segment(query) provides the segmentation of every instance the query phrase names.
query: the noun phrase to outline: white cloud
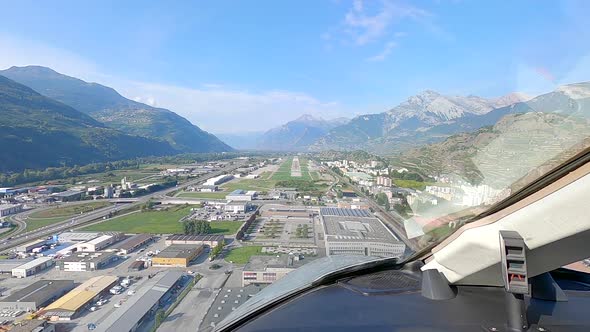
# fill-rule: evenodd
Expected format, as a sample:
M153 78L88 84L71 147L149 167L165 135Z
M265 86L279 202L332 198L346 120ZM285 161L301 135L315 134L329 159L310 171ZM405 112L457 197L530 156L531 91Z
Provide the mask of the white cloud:
M373 62L381 61L385 60L390 54L392 51L397 45L395 42L388 42L387 44L386 42L384 49L378 54L370 57L365 60Z
M201 83L198 88L185 87L149 82L139 82L102 72L96 64L74 53L35 41L15 38L0 34L0 70L14 66L40 65L49 67L63 74L112 87L126 97L150 105L170 109L207 131L220 133L265 130L277 126L307 113L329 118L351 115L353 113L334 101L322 101L306 93L276 90L268 91L252 91L232 89L218 83Z
M328 118L332 118L348 114L342 114L343 107L336 102L323 102L307 94L280 90L256 92L224 89L214 90L192 88L160 84L140 82L127 82L124 86L118 87L118 91L125 95L139 96L142 101L151 99L158 105L172 110L208 131L219 133L239 132L265 130L284 123L306 113Z
M392 25L397 22L407 18L414 19L420 19L431 15L430 13L422 9L409 5L389 0L382 0L380 8L373 14L369 14L367 9L361 0L355 0L351 8L346 14L344 19L345 31L351 35L356 45L364 45L368 43L376 41L386 35Z

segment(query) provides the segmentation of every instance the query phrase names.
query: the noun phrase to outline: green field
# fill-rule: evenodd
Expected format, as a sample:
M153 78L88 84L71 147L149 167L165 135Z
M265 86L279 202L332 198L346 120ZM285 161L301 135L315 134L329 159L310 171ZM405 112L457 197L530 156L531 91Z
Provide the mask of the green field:
M116 231L132 233L174 234L179 234L183 233L183 227L179 220L190 213L191 206L181 205L183 206L174 206L162 211L154 211L138 212L116 218L84 228L85 231Z
M393 182L396 186L404 188L408 188L420 190L424 190L427 185L433 185L433 183L417 181L413 180L393 179Z
M228 192L222 191L218 192L182 192L175 196L177 197L182 198L188 198L209 199L224 199Z
M236 234L243 223L244 222L238 221L212 221L211 223L210 221L211 229L211 234L216 234L231 235Z
M68 217L88 212L111 205L111 203L107 201L97 201L95 202L90 202L86 204L66 205L61 205L54 208L47 209L36 212L30 214L30 218L38 219L41 218Z
M308 165L309 161L307 158L303 157L299 157L300 167L301 171L301 175L300 179L305 180L312 180L312 177L309 172Z
M287 180L291 179L291 170L293 157L290 157L282 163L279 167L274 173L271 179L275 181L280 181Z
M274 188L277 181L260 178L256 179L240 179L229 182L223 185L222 188L228 193L234 190L238 189L260 191L268 191Z
M32 231L40 228L46 226L66 220L67 218L63 217L45 218L31 218L29 217L26 221L26 231Z
M236 264L246 264L249 260L251 256L256 255L263 255L262 251L262 246L243 246L245 247L234 248L226 255L225 260L229 262L232 262Z
M97 201L95 202L90 202L85 204L67 205L63 205L52 208L31 213L26 220L27 228L26 226L26 231L32 231L49 225L67 220L76 216L82 213L85 213L112 205L109 201Z
M129 233L177 234L183 234L183 225L179 221L182 217L187 216L195 205L188 206L183 205L171 207L163 211L153 211L137 212L116 218L94 225L84 228L85 231L117 231ZM236 233L242 224L240 221L215 221L211 223L211 234L217 234L230 235Z

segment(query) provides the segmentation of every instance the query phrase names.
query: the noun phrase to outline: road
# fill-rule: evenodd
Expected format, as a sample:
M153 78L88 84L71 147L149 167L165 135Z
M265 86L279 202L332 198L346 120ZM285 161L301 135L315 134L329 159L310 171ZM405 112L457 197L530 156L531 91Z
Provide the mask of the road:
M138 198L135 202L124 204L117 204L113 207L109 207L93 211L76 217L74 221L68 220L45 227L30 233L20 233L26 229L25 221L20 218L19 214L14 216L16 221L18 215L19 220L17 221L18 233L12 233L9 238L0 244L0 251L2 251L36 239L44 237L68 230L72 228L79 228L91 222L102 219L110 213L139 206L152 199L157 200L164 200L168 198L166 194L183 189L191 185L195 185L208 179L236 169L244 165L246 161L236 161L233 165L229 165L219 170L198 177L181 185L161 190ZM35 210L29 210L22 213L30 213Z
M404 218L395 211L386 211L383 207L378 204L371 198L367 196L357 187L348 180L329 169L330 173L344 183L348 184L355 192L359 196L364 198L372 209L377 212L386 225L396 234L398 238L404 242L408 248L415 252L418 250L418 246L415 240L407 238L404 226Z

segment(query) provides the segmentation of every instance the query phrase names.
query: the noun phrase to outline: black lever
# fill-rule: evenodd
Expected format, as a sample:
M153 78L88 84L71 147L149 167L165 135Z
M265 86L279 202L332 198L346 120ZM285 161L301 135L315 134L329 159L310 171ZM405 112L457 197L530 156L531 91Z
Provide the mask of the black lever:
M523 239L518 232L512 231L500 231L500 244L502 272L506 293L507 326L509 331L525 331L528 327L526 316L526 307L524 299L524 295L529 294L529 287L526 260L526 245Z

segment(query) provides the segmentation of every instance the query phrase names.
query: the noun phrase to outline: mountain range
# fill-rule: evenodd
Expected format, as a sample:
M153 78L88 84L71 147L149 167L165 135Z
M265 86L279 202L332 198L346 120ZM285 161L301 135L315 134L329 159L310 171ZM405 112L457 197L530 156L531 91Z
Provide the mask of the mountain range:
M321 138L311 146L311 150L324 150L328 149L345 150L365 149L374 153L386 154L405 150L420 143L427 143L437 141L457 131L451 130L447 132L439 130L438 126L455 124L466 118L477 118L497 108L528 99L529 97L523 94L513 94L495 99L488 99L476 96L446 96L431 90L427 90L420 94L409 98L399 105L383 113L362 115L354 118L345 125L334 128L328 134Z
M167 109L154 107L125 98L112 88L95 83L89 83L79 79L58 73L49 68L38 66L28 66L24 67L12 67L6 70L0 71L0 75L27 86L45 96L67 105L90 116L110 128L116 129L127 134L150 138L167 142L177 153L186 152L218 152L229 151L233 149L213 135L202 130L184 118Z
M421 172L438 175L455 176L474 184L486 184L496 188L509 188L514 192L544 173L557 166L570 157L586 148L590 147L590 114L586 109L584 117L582 113L560 112L533 112L506 114L492 126L486 126L471 132L466 132L453 135L443 141L411 149L392 159L400 166L415 169L418 165Z
M52 166L82 164L98 161L134 158L139 156L172 154L176 152L167 142L128 134L108 127L89 116L69 106L41 95L32 89L0 75L0 145L3 151L0 161L0 171L3 172Z
M325 120L320 117L315 117L308 114L304 114L298 118L288 122L281 126L266 131L257 141L256 148L260 150L301 151L305 150L319 139L326 135L333 128L346 124L350 120L346 118L338 118L330 120Z

